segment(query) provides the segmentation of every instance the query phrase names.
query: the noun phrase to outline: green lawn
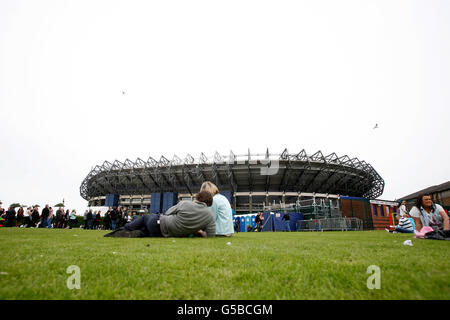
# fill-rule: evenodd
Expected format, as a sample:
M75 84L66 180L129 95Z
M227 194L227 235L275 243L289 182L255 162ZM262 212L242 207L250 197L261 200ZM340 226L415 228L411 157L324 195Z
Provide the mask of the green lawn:
M0 228L0 299L274 299L450 299L450 242L446 241L413 239L411 234L389 234L384 231L303 233L239 233L230 238L203 239L199 238L104 238L105 231ZM369 275L365 272L371 264L381 267L381 289L368 290L366 283ZM81 271L81 289L68 290L66 283L69 275L66 270L69 265L78 265ZM412 239L414 246L403 246L405 239Z

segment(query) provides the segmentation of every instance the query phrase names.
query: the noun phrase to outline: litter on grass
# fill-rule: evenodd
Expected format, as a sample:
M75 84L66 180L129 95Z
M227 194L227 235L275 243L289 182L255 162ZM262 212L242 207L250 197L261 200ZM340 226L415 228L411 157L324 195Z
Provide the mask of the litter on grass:
M409 246L413 246L412 241L410 240L406 240L402 243L405 245Z

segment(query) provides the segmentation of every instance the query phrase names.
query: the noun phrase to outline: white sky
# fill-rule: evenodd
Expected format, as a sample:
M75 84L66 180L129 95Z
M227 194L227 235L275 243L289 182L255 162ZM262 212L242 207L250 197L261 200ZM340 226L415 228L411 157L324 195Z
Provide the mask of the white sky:
M87 203L79 195L80 184L93 166L108 161L165 156L170 159L176 154L183 159L189 153L198 158L200 152L228 154L231 148L236 154L246 153L248 147L254 153L281 152L286 148L293 153L305 148L310 155L321 149L325 155L334 152L369 162L385 180L385 193L379 198L391 200L429 186L450 180L449 156L450 104L450 1L379 1L245 1L80 1L34 1L0 0L0 199L5 207L12 203L54 205L64 198L69 208L84 209ZM372 130L376 122L380 129Z

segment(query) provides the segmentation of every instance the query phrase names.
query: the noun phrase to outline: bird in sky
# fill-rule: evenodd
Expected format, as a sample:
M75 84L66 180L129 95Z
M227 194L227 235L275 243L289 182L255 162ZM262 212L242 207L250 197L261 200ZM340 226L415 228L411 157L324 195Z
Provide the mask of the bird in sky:
M378 128L378 124L376 123L373 129L377 129Z
M122 94L125 94L125 91L122 91Z

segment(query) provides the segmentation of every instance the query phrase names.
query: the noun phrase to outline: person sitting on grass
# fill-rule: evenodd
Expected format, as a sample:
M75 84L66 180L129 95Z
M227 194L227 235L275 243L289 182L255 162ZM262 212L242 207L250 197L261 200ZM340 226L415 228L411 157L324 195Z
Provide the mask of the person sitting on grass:
M213 202L211 208L216 220L216 236L221 236L230 237L234 234L233 223L233 218L232 209L230 203L227 198L219 193L219 190L216 185L209 181L205 181L201 186L201 190L207 191L211 193L213 197Z
M145 215L127 224L117 231L106 234L105 237L128 237L132 238L137 237L188 237L193 234L205 237L214 237L216 232L215 218L210 208L213 202L212 194L207 191L200 191L196 196L194 201L185 200L180 202L176 205L168 209L165 214L155 214Z
M392 230L387 229L389 228L384 229L388 232L397 233L414 233L414 228L409 218L409 215L406 213L404 213L402 217L400 219L398 225Z
M431 195L427 194L423 194L418 196L415 206L411 208L409 215L414 218L415 223L418 231L425 227L430 227L434 230L450 230L449 218L443 208L438 204L434 204L432 200Z

